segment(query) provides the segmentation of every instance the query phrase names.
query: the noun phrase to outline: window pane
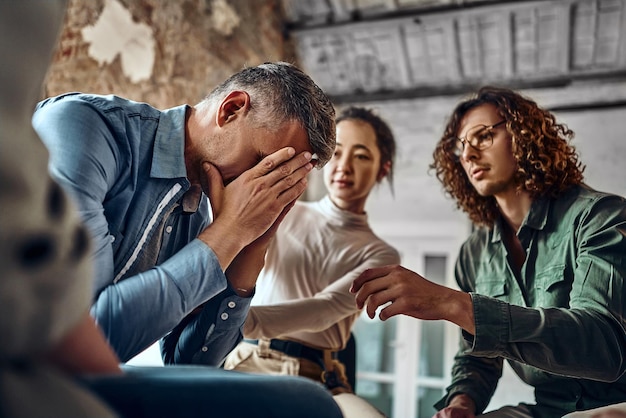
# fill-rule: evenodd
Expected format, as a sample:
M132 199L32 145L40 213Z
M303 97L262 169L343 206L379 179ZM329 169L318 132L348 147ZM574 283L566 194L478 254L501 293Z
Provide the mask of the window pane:
M444 393L443 389L427 388L418 388L417 393L417 403L418 417L430 417L436 413L436 409L432 406L443 397Z
M393 392L393 384L385 383L371 382L360 378L356 393L382 412L385 416L390 417L392 416ZM365 395L359 390L359 386L362 387L370 383L374 383L378 388L377 394L372 396ZM433 416L432 412L429 416Z
M357 378L356 393L368 401L387 415L391 415L393 395L393 384L384 382L389 381L395 372L394 353L392 343L395 339L396 327L396 319L392 318L384 322L377 319L370 319L364 311L357 320L353 328L353 332L355 336L357 351L357 373L362 374ZM386 376L375 376L363 377L369 373L383 374ZM377 381L379 377L382 381Z
M357 371L362 372L394 373L394 357L392 349L392 343L395 338L396 322L396 318L391 318L386 321L380 321L377 317L371 320L364 311L356 321L353 330L355 336L357 349Z
M444 325L443 321L423 321L421 329L421 346L419 350L420 355L418 371L418 376L439 377L444 377L443 363L444 345Z
M445 284L446 271L446 267L447 257L444 255L426 255L424 259L425 277L429 280L436 283L441 284Z
M439 377L444 377L443 363L444 343L444 325L443 321L423 321L421 325L421 346L419 350L420 355L418 371L418 376ZM445 284L446 270L446 264L447 260L446 256L432 255L425 255L424 262L425 277L434 282L441 284Z

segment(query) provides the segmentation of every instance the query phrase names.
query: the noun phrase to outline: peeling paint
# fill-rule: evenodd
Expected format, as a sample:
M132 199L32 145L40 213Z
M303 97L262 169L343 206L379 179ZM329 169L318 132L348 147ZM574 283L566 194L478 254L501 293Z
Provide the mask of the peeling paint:
M239 26L241 20L236 11L223 0L214 0L212 7L211 21L214 29L219 33L225 36L228 36L232 34L235 28Z
M155 42L152 30L147 24L134 22L129 11L122 6L117 0L105 0L103 11L94 25L83 28L81 32L84 40L90 44L88 51L89 56L96 60L101 65L110 64L120 54L122 71L133 83L151 78L155 57Z

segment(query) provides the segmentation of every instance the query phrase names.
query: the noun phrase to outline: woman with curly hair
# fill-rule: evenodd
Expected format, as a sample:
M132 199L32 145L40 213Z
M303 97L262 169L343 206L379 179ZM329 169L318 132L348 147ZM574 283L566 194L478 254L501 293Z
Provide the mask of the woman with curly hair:
M388 304L379 314L382 321L399 313L426 320L447 320L461 327L461 345L452 370L452 381L444 398L436 404L436 417L474 417L483 413L493 395L506 359L522 380L535 388L535 403L504 407L483 415L490 417L560 417L568 413L626 401L626 328L624 279L626 274L626 201L622 197L595 191L583 184L583 167L569 142L574 133L530 99L508 89L485 87L456 107L434 152L434 169L445 190L469 216L476 228L461 248L454 272L460 290L440 286L401 266L390 266L366 271L354 281L352 289L359 307L365 306L371 318L379 306Z

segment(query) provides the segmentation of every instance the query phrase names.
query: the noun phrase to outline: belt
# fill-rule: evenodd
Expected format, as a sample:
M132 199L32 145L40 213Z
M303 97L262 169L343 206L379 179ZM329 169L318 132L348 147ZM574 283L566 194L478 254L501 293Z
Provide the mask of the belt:
M303 358L314 362L323 365L324 361L324 350L315 349L294 341L275 339L271 339L269 347L292 357ZM258 345L258 340L252 340L246 339L243 341L253 344ZM333 358L336 358L336 352L333 352Z
M291 357L307 359L319 365L321 369L321 373L319 379L324 385L328 389L334 394L346 392L352 392L351 387L346 378L343 368L337 370L331 359L338 359L338 352L334 351L315 349L294 341L275 339L269 340L269 348L283 353ZM258 345L260 340L254 340L244 339L245 342Z

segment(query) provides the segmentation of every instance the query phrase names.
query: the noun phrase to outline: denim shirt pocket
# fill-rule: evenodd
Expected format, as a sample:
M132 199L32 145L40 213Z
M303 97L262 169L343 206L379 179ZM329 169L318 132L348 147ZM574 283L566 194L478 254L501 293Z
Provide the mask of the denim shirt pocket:
M508 301L508 297L509 291L508 287L506 283L500 279L494 277L492 278L486 277L476 282L476 293L486 296L493 297L497 299Z
M538 273L535 283L535 302L534 306L541 307L569 307L570 294L571 288L571 282L565 276L565 265L561 264L559 265L551 266Z

